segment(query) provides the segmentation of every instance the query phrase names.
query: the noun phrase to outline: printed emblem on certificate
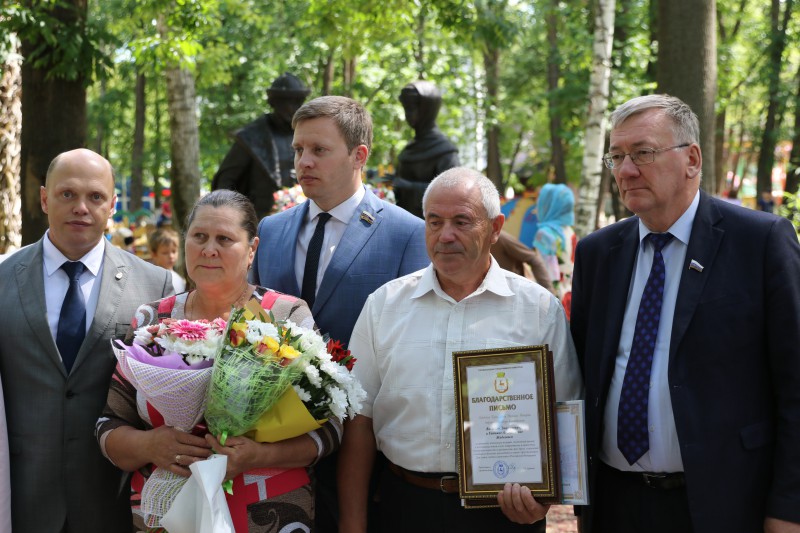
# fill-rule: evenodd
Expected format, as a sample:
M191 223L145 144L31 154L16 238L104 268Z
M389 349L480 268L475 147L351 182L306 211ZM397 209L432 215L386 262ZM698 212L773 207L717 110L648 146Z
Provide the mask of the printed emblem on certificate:
M506 483L518 483L529 488L536 499L543 503L557 503L560 499L559 457L555 413L552 356L546 345L485 350L453 352L453 360L458 436L458 458L460 495L466 507L497 506L496 496Z

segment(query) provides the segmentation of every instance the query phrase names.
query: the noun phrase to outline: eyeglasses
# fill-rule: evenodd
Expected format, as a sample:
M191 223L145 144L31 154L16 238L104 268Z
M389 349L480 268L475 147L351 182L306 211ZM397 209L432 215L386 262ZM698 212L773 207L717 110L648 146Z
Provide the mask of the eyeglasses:
M624 160L625 156L630 156L631 160L635 165L640 166L650 164L654 162L656 153L687 147L692 143L685 143L678 145L661 149L641 148L629 153L613 152L605 154L602 158L606 167L613 170L620 167Z

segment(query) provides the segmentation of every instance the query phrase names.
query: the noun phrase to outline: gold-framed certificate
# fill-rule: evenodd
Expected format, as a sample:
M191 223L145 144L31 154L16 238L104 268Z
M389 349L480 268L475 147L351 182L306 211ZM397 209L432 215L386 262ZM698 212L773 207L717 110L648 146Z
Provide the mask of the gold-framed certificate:
M539 503L559 503L561 493L552 355L547 345L453 352L453 362L457 424L459 491L466 507L497 506L496 494L509 482L527 486Z

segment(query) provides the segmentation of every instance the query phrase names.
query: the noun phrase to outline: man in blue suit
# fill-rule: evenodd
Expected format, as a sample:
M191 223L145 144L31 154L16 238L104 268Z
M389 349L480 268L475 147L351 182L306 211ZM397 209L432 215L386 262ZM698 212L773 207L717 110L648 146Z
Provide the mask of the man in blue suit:
M304 104L293 117L295 164L297 179L308 201L284 212L263 218L259 226L260 246L252 266L251 277L252 282L305 299L321 332L347 344L366 298L384 283L427 266L429 262L424 242L424 222L400 208L377 198L362 183L361 172L367 161L372 141L372 121L367 111L353 99L337 96L324 96ZM316 531L323 533L337 530L335 456L331 456L316 466L317 487Z
M702 161L697 117L683 101L663 94L635 98L619 107L611 116L610 151L603 159L614 175L624 204L637 215L591 234L578 242L573 282L571 329L584 373L591 504L583 518L586 532L800 532L800 244L788 220L718 201L699 191Z

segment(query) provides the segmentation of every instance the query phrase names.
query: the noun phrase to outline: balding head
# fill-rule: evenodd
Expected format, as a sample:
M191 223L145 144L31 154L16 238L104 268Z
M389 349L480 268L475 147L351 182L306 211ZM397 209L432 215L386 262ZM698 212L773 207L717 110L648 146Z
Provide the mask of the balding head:
M84 149L76 149L58 155L51 163L48 169L45 186L40 188L40 198L42 209L47 215L50 226L48 236L51 242L70 260L78 260L99 243L104 233L107 221L113 213L116 198L114 188L113 169L106 159L90 150Z

